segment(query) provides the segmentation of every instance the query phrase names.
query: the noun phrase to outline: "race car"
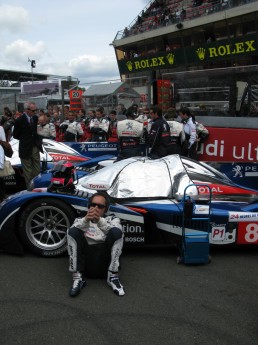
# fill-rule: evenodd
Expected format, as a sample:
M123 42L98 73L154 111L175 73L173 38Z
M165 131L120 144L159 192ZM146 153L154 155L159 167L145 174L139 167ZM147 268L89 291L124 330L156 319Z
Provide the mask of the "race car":
M115 162L76 180L71 164L58 170L59 174L55 174L52 183L49 188L38 188L31 191L22 191L11 196L0 204L0 250L18 254L22 254L27 249L38 255L45 256L57 256L66 252L66 232L76 217L85 216L88 208L88 198L96 191L105 191L110 196L111 204L109 212L113 213L121 219L125 235L125 245L132 245L137 246L161 244L170 245L181 242L184 225L188 233L198 234L204 232L208 233L210 243L216 245L239 245L243 244L258 245L258 191L245 188L234 184L224 175L205 164L176 155L172 155L156 160L152 160L147 157L137 157ZM185 217L186 202L191 204L191 210L187 222L183 221Z
M43 172L52 169L54 163L63 160L71 162L74 164L84 163L88 164L92 157L85 155L80 154L79 152L64 143L59 142L49 139L43 139L43 153L40 153L41 165L41 171ZM5 158L10 161L15 171L15 175L13 175L3 178L5 179L6 193L10 193L14 191L20 191L26 188L25 181L23 177L21 162L19 157L18 150L19 141L13 138L10 142L13 150L12 158ZM113 157L113 155L104 155L101 160ZM100 151L97 156L99 156L103 153ZM97 162L99 159L96 158Z

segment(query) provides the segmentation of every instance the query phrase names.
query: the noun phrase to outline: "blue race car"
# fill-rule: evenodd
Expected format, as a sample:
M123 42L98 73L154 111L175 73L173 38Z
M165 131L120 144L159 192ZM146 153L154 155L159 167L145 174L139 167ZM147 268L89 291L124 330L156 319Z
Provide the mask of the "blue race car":
M100 161L113 158L116 151L112 147L112 150L104 145L104 147L100 147L96 150L88 150L84 155L75 150L74 148L64 143L49 139L43 139L43 153L40 153L41 167L42 176L40 176L40 183L44 186L43 179L47 180L51 175L50 171L55 163L63 160L71 162L75 165L81 166L77 171L89 171L89 168L95 166ZM6 158L11 162L13 169L14 167L15 174L4 178L7 193L12 193L26 189L25 181L23 177L23 173L18 151L19 140L13 139L10 141L13 151L12 158ZM81 143L80 146L90 146L90 144ZM39 181L39 177L35 180Z
M152 160L147 157L136 157L113 163L78 179L74 179L74 168L70 165L65 165L59 169L53 177L49 188L37 188L32 191L22 191L11 196L0 205L0 250L11 253L22 254L26 248L37 255L46 256L58 256L66 251L66 232L76 217L84 216L87 211L88 199L91 194L99 190L106 191L112 200L109 212L116 214L121 220L125 235L125 245L142 246L152 244L174 244L180 242L184 233L201 234L206 233L209 237L209 242L216 245L243 244L258 245L258 191L249 189L236 185L225 176L208 165L175 155L171 155L157 160Z

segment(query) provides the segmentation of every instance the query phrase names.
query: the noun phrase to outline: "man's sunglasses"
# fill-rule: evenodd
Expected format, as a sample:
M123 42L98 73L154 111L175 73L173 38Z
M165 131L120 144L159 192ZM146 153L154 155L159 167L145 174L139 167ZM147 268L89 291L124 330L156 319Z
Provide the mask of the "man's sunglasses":
M89 204L89 208L94 207L92 208L97 207L100 209L103 209L107 206L106 205L95 203L93 203L93 202Z

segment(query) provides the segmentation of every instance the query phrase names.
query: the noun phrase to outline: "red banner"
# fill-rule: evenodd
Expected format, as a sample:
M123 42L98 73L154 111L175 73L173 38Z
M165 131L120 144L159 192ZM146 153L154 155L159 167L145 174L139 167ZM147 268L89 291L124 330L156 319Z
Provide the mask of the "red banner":
M224 128L206 127L209 131L209 136L208 140L204 143L200 145L198 153L200 161L231 162L249 162L253 163L258 161L258 130L244 129L228 128Z
M157 86L158 104L164 111L164 109L168 109L171 105L171 81L169 80L157 80Z

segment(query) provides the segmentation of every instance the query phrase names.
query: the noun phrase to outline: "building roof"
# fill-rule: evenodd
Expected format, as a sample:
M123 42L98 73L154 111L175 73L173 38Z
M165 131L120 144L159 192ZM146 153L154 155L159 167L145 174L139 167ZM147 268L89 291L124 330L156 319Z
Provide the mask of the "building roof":
M22 82L27 81L31 81L33 76L33 80L45 80L52 75L48 74L38 73L34 70L33 69L33 74L30 72L26 71L22 71L8 70L0 69L0 81L3 80L13 81Z
M83 96L103 96L117 93L121 93L129 90L130 88L130 91L133 90L129 85L124 82L117 82L115 83L103 84L93 85L88 88L84 93Z

